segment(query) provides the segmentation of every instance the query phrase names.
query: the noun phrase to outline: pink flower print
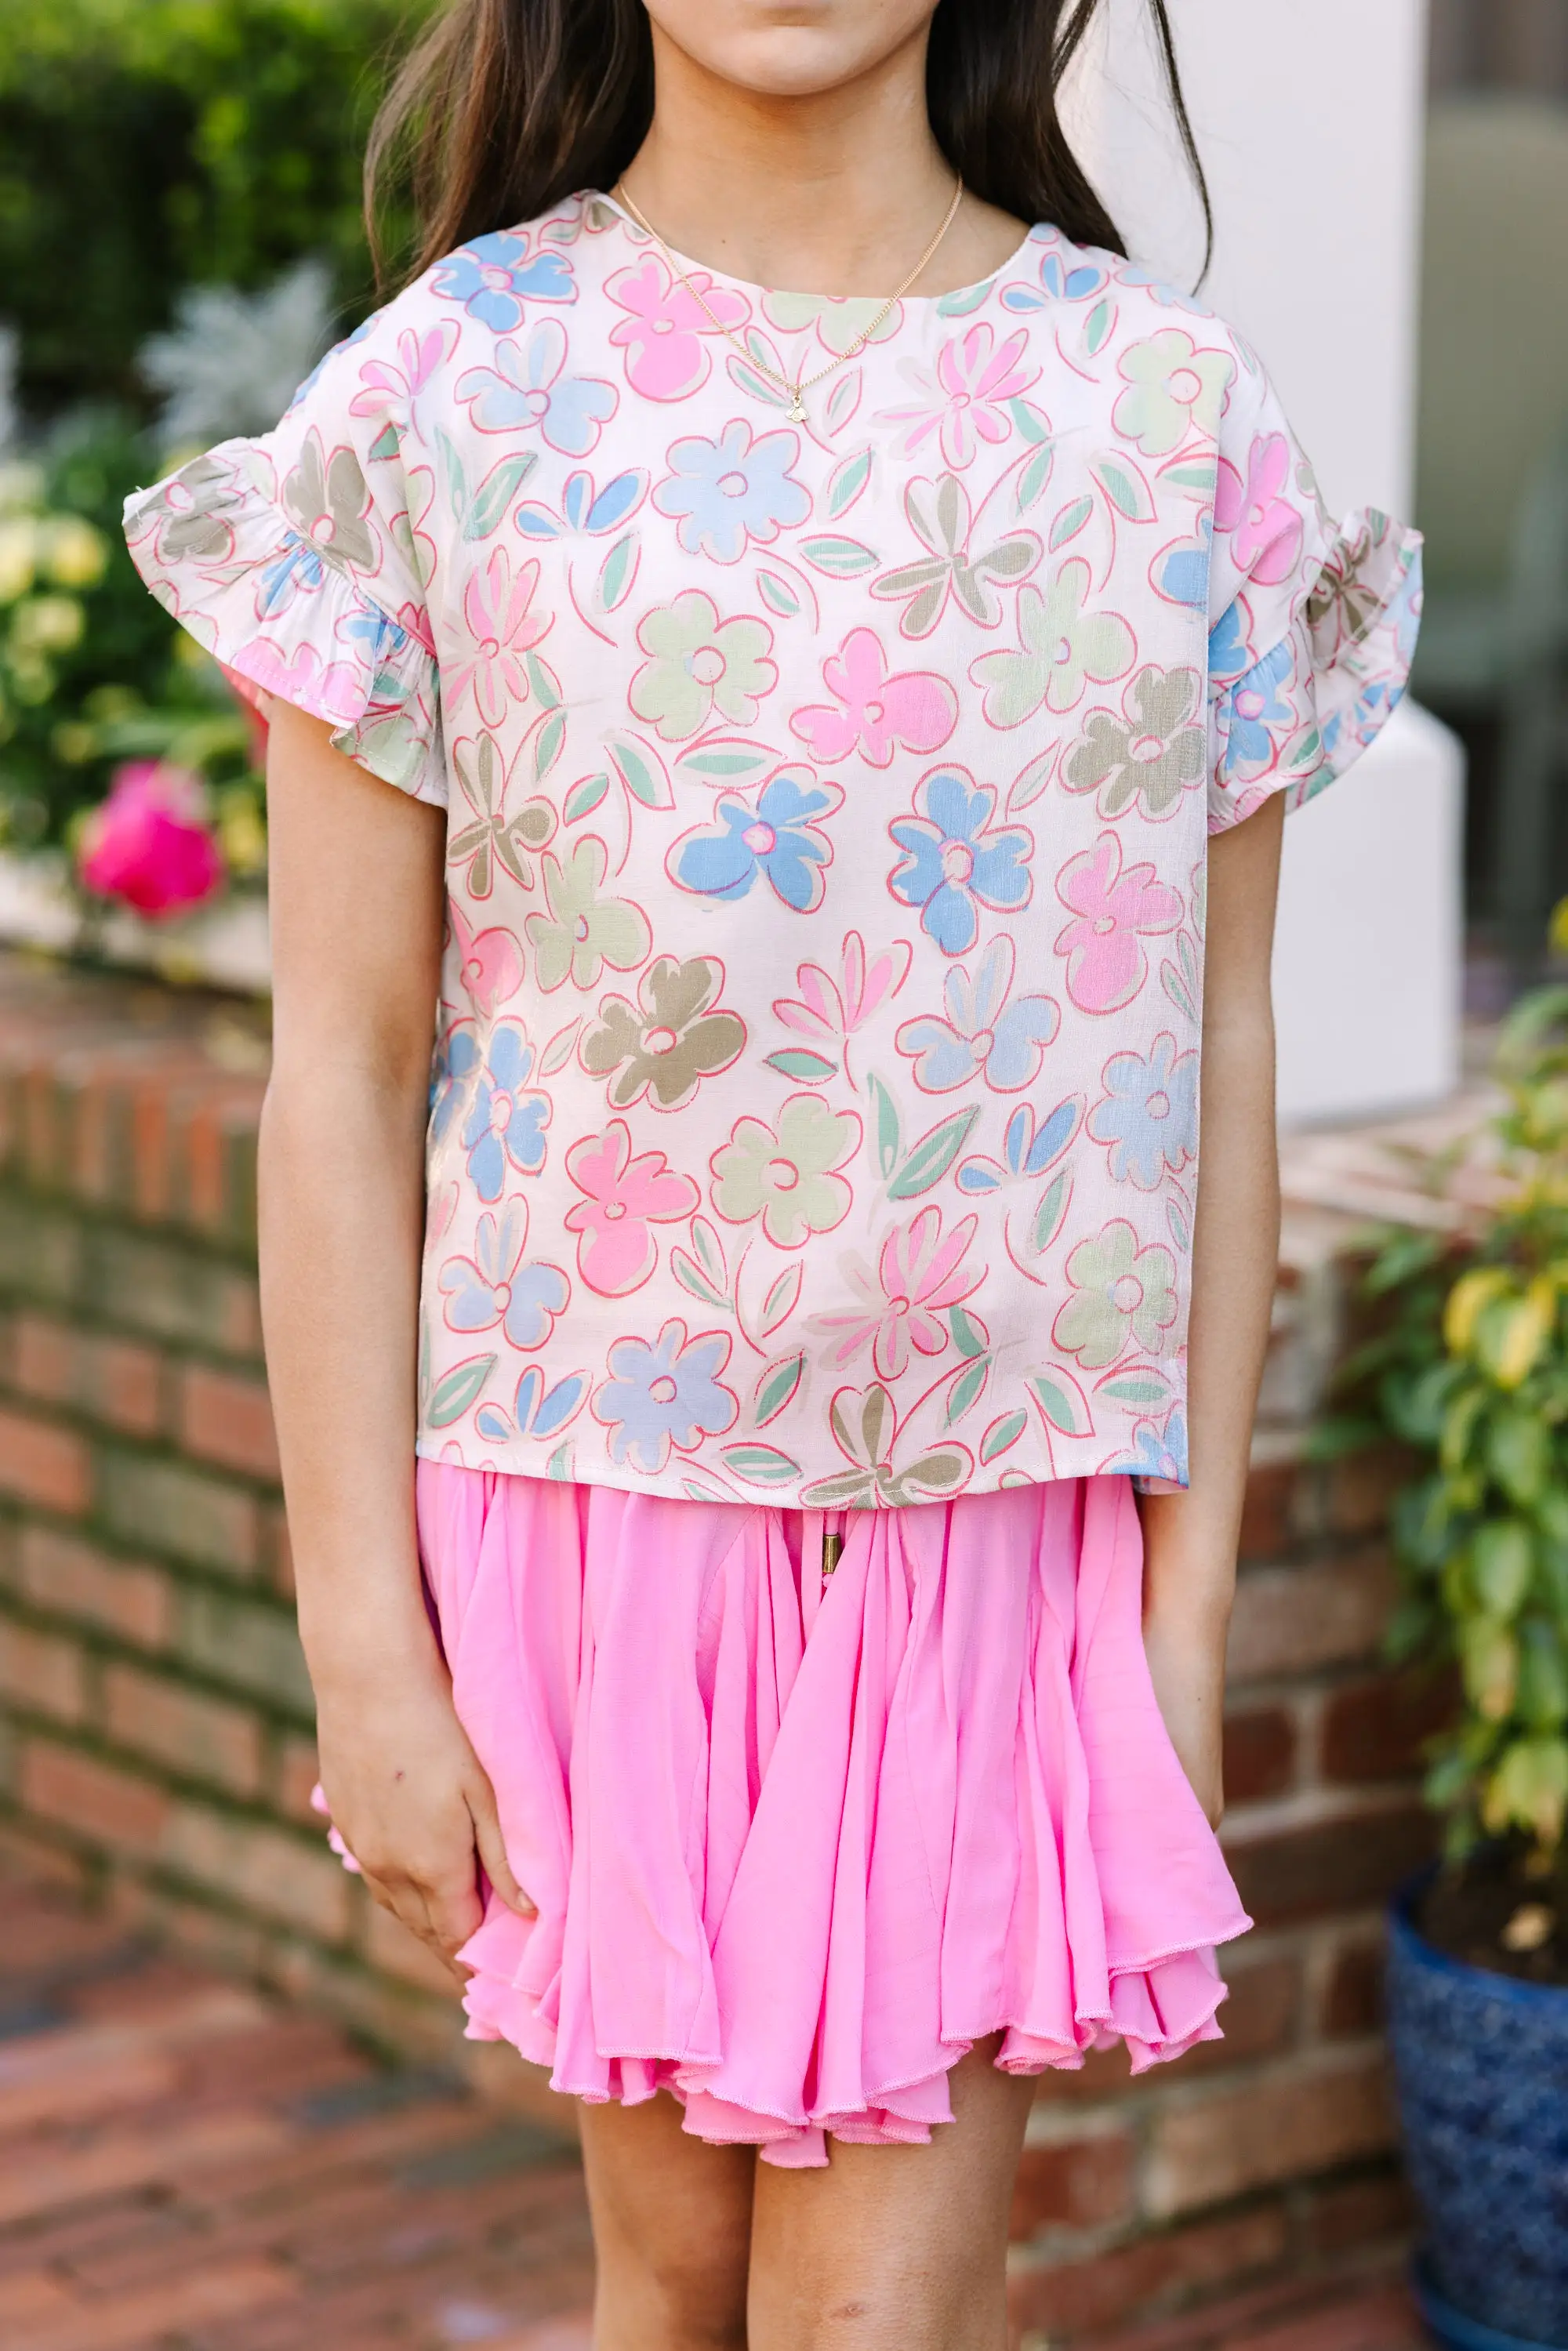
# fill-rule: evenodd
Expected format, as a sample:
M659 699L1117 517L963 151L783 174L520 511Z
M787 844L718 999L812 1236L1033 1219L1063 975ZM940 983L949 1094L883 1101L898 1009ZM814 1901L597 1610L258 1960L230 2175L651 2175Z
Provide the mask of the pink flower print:
M1246 483L1228 460L1220 460L1215 500L1215 525L1219 531L1232 533L1232 553L1236 565L1245 576L1260 585L1277 584L1290 577L1300 557L1304 533L1303 515L1284 493L1291 473L1291 448L1283 434L1255 436L1249 450Z
M566 1154L566 1171L585 1197L567 1211L564 1226L578 1234L578 1268L586 1285L600 1296L621 1297L639 1288L653 1275L658 1256L653 1224L679 1221L690 1216L701 1203L698 1187L691 1178L670 1170L664 1152L652 1151L632 1158L629 1129L617 1118L600 1135L580 1138Z
M858 749L862 759L878 769L889 767L895 747L924 754L941 747L951 736L957 718L957 699L948 681L933 672L906 672L889 675L883 649L874 632L862 628L851 631L840 649L823 664L824 681L837 705L808 705L791 714L791 731L809 743L819 762L832 763Z
M236 656L251 682L261 689L323 718L349 722L361 716L364 702L362 674L354 664L325 662L315 646L300 642L287 652L264 637L246 643Z
M798 1036L842 1047L845 1073L849 1073L849 1040L885 998L898 994L907 976L914 953L908 942L899 941L868 957L860 932L852 930L843 938L839 981L815 964L801 963L797 971L799 999L775 998L771 1009L784 1027ZM835 1074L831 1066L819 1074Z
M626 350L625 371L631 388L651 400L676 401L705 383L712 364L703 339L717 332L714 319L732 329L743 323L749 314L748 305L736 291L716 286L704 271L690 272L690 286L699 291L714 314L711 319L690 289L671 276L660 260L649 254L636 268L624 269L610 279L606 289L614 304L629 314L612 329L611 343Z
M455 898L448 898L448 913L461 1000L488 1020L499 1006L508 1000L521 984L524 967L521 946L512 932L501 925L474 932Z
M911 1350L928 1358L939 1353L949 1344L949 1330L937 1315L969 1297L984 1280L986 1268L963 1265L978 1220L971 1214L944 1235L940 1209L931 1205L886 1236L874 1277L862 1260L846 1259L843 1271L862 1301L860 1311L819 1318L822 1330L840 1332L829 1353L834 1368L846 1368L869 1343L876 1374L881 1379L897 1379L911 1361Z
M549 618L531 609L540 570L537 560L528 560L514 573L511 559L504 549L497 549L485 566L469 579L463 598L463 619L469 643L446 674L447 695L455 707L471 691L485 724L495 728L504 722L509 707L526 700L530 689L523 656L549 632Z
M901 445L904 454L912 454L935 432L939 432L943 459L950 468L962 469L971 462L982 442L998 444L1013 429L1005 403L1032 384L1039 371L1025 371L1019 364L1028 348L1028 332L1019 329L997 350L993 327L982 321L944 344L934 371L912 365L905 371L923 396L915 404L887 412L888 420L905 425Z
M390 402L410 403L450 357L459 337L456 321L444 319L437 327L422 333L406 329L397 338L397 363L373 359L362 363L360 371L361 389L350 402L350 413L359 417L384 418Z
M1148 962L1141 939L1174 931L1182 916L1180 893L1157 880L1154 864L1145 862L1124 867L1122 847L1115 833L1104 831L1092 848L1068 861L1057 877L1057 895L1075 916L1056 936L1055 952L1068 958L1067 990L1074 1005L1096 1015L1118 1009L1135 998L1148 974Z

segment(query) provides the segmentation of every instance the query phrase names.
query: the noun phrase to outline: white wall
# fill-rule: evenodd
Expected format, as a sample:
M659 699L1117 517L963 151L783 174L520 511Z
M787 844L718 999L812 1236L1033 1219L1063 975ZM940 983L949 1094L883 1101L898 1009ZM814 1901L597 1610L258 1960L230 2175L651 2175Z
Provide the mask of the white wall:
M1217 214L1216 256L1201 296L1248 336L1265 360L1335 510L1370 504L1406 516L1412 506L1414 392L1425 84L1426 0L1171 0L1184 79ZM1452 737L1421 713L1289 825L1275 977L1281 1013L1281 1111L1289 1122L1330 1119L1429 1100L1450 1088L1458 1074L1460 764ZM1110 0L1075 83L1071 116L1081 152L1135 254L1190 287L1202 262L1201 218L1164 99L1145 0Z

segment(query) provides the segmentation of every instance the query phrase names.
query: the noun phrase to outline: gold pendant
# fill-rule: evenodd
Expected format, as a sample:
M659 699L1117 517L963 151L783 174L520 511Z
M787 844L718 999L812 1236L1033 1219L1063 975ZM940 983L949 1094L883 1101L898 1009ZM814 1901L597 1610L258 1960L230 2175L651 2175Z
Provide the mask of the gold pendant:
M800 423L806 422L806 412L801 391L797 388L787 413L790 422Z

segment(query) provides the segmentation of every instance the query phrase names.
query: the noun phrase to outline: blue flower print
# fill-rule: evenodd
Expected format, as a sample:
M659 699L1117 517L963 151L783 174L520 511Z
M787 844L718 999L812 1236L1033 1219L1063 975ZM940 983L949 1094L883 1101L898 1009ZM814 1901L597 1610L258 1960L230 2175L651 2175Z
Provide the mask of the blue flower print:
M1006 287L1000 298L1004 307L1017 313L1042 309L1052 302L1086 300L1102 290L1107 282L1107 271L1088 262L1067 267L1059 251L1047 250L1040 263L1040 289L1020 283Z
M978 905L995 911L1012 911L1029 904L1033 887L1027 862L1034 848L1030 833L1018 827L990 828L998 797L993 788L976 785L962 768L937 768L923 778L915 796L919 817L896 820L888 829L904 857L890 876L889 888L905 905L922 908L922 926L946 954L956 956L971 949L978 935Z
M613 1461L656 1476L667 1467L672 1449L691 1450L706 1436L718 1435L731 1426L738 1415L737 1398L718 1380L730 1354L730 1339L722 1332L705 1332L688 1342L685 1323L677 1318L665 1322L653 1344L637 1338L620 1339L610 1347L608 1364L612 1375L592 1399L592 1415L611 1431L607 1447Z
M1294 643L1288 638L1277 644L1221 695L1216 716L1217 727L1224 746L1220 765L1222 779L1228 785L1239 771L1251 778L1267 770L1274 759L1275 748L1270 728L1289 727L1298 717L1291 699L1280 690L1293 679L1295 664Z
M1094 1142L1109 1146L1109 1169L1113 1180L1149 1191L1158 1186L1167 1170L1179 1173L1197 1155L1198 1057L1194 1051L1177 1055L1175 1038L1166 1031L1158 1036L1147 1059L1132 1051L1111 1056L1103 1073L1107 1093L1091 1111L1087 1131Z
M472 1333L502 1325L511 1345L531 1350L548 1342L557 1317L565 1308L570 1293L569 1277L558 1267L541 1262L521 1264L528 1223L527 1203L517 1198L507 1203L498 1217L486 1212L477 1219L472 1257L454 1256L442 1266L438 1286L446 1301L444 1317L449 1329Z
M754 437L744 419L732 419L716 442L695 436L674 443L668 453L673 473L654 490L653 505L661 513L677 519L677 538L683 550L727 564L739 561L749 541L770 543L780 528L804 522L810 511L810 496L788 470L799 446L793 434L784 430Z
M823 869L831 862L832 845L812 820L836 813L844 797L837 786L817 780L807 767L789 767L779 769L764 787L755 806L733 794L724 794L717 803L716 824L685 834L673 847L667 870L682 888L727 902L746 897L760 873L783 903L797 912L810 913L821 903L825 888Z
M261 568L258 575L257 620L267 621L285 611L297 595L319 592L325 580L325 560L317 547L290 533L284 553Z
M434 293L462 303L469 314L497 333L510 333L525 317L525 299L563 303L575 302L578 293L570 265L561 254L549 250L531 254L527 238L516 232L499 231L478 236L436 266L430 280Z
M1171 601L1190 610L1207 610L1212 554L1212 517L1207 515L1201 518L1197 538L1170 546L1155 560L1153 581L1159 592ZM1229 611L1210 633L1211 650L1215 637Z
M430 1095L430 1134L433 1144L443 1143L455 1118L466 1101L470 1086L483 1060L472 1020L456 1021L438 1037L432 1063Z
M489 1204L499 1198L508 1165L522 1174L537 1174L544 1163L551 1105L543 1092L525 1091L535 1064L535 1053L519 1025L503 1020L492 1030L484 1068L478 1078L460 1136L478 1197Z
M1255 658L1250 642L1247 611L1242 599L1236 598L1210 628L1208 642L1208 672L1211 684L1227 685L1245 674Z
M1004 1163L982 1155L961 1162L956 1179L959 1190L972 1196L996 1191L1013 1184L1030 1181L1040 1176L1064 1151L1077 1130L1082 1106L1082 1098L1071 1097L1057 1104L1039 1126L1031 1107L1021 1103L1009 1116L1004 1138Z
M1186 1418L1179 1406L1170 1412L1163 1429L1152 1421L1141 1421L1134 1429L1133 1451L1113 1465L1113 1470L1142 1478L1160 1479L1186 1487L1188 1480L1188 1448Z
M549 318L538 322L523 345L506 339L494 345L494 365L469 370L456 381L456 397L468 407L476 429L496 434L537 429L549 448L569 455L583 456L596 446L603 423L615 413L619 395L609 381L566 373L567 336L559 319Z
M518 1379L512 1415L495 1404L482 1405L475 1415L476 1428L482 1437L506 1444L518 1436L540 1439L554 1437L570 1424L583 1402L590 1384L587 1373L572 1373L546 1392L543 1374L537 1364L528 1365Z
M613 530L633 514L646 493L649 476L643 468L623 471L597 491L591 475L585 471L575 471L565 479L559 513L539 503L526 502L517 508L514 519L518 531L532 538L552 539L570 535L600 536Z
M980 959L972 981L962 966L948 970L944 991L946 1020L925 1015L903 1024L895 1035L895 1050L915 1061L915 1082L925 1092L945 1092L981 1076L994 1091L1017 1092L1031 1082L1060 1023L1060 1008L1050 997L1023 995L1009 1002L1017 956L1012 939L1005 934L994 940Z

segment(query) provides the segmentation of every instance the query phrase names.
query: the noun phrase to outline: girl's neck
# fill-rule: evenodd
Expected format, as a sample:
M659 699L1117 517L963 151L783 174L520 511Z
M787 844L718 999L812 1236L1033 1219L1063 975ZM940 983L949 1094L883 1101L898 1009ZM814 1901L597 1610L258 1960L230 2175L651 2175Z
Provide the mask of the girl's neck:
M955 179L932 134L925 104L925 40L892 56L870 75L826 92L800 98L759 94L717 78L661 36L655 26L656 99L653 126L626 175L626 184L647 220L676 252L727 276L780 289L838 296L885 296L902 279L944 217ZM1020 241L1021 224L967 194L946 237L912 292L933 296L974 282L998 267Z

